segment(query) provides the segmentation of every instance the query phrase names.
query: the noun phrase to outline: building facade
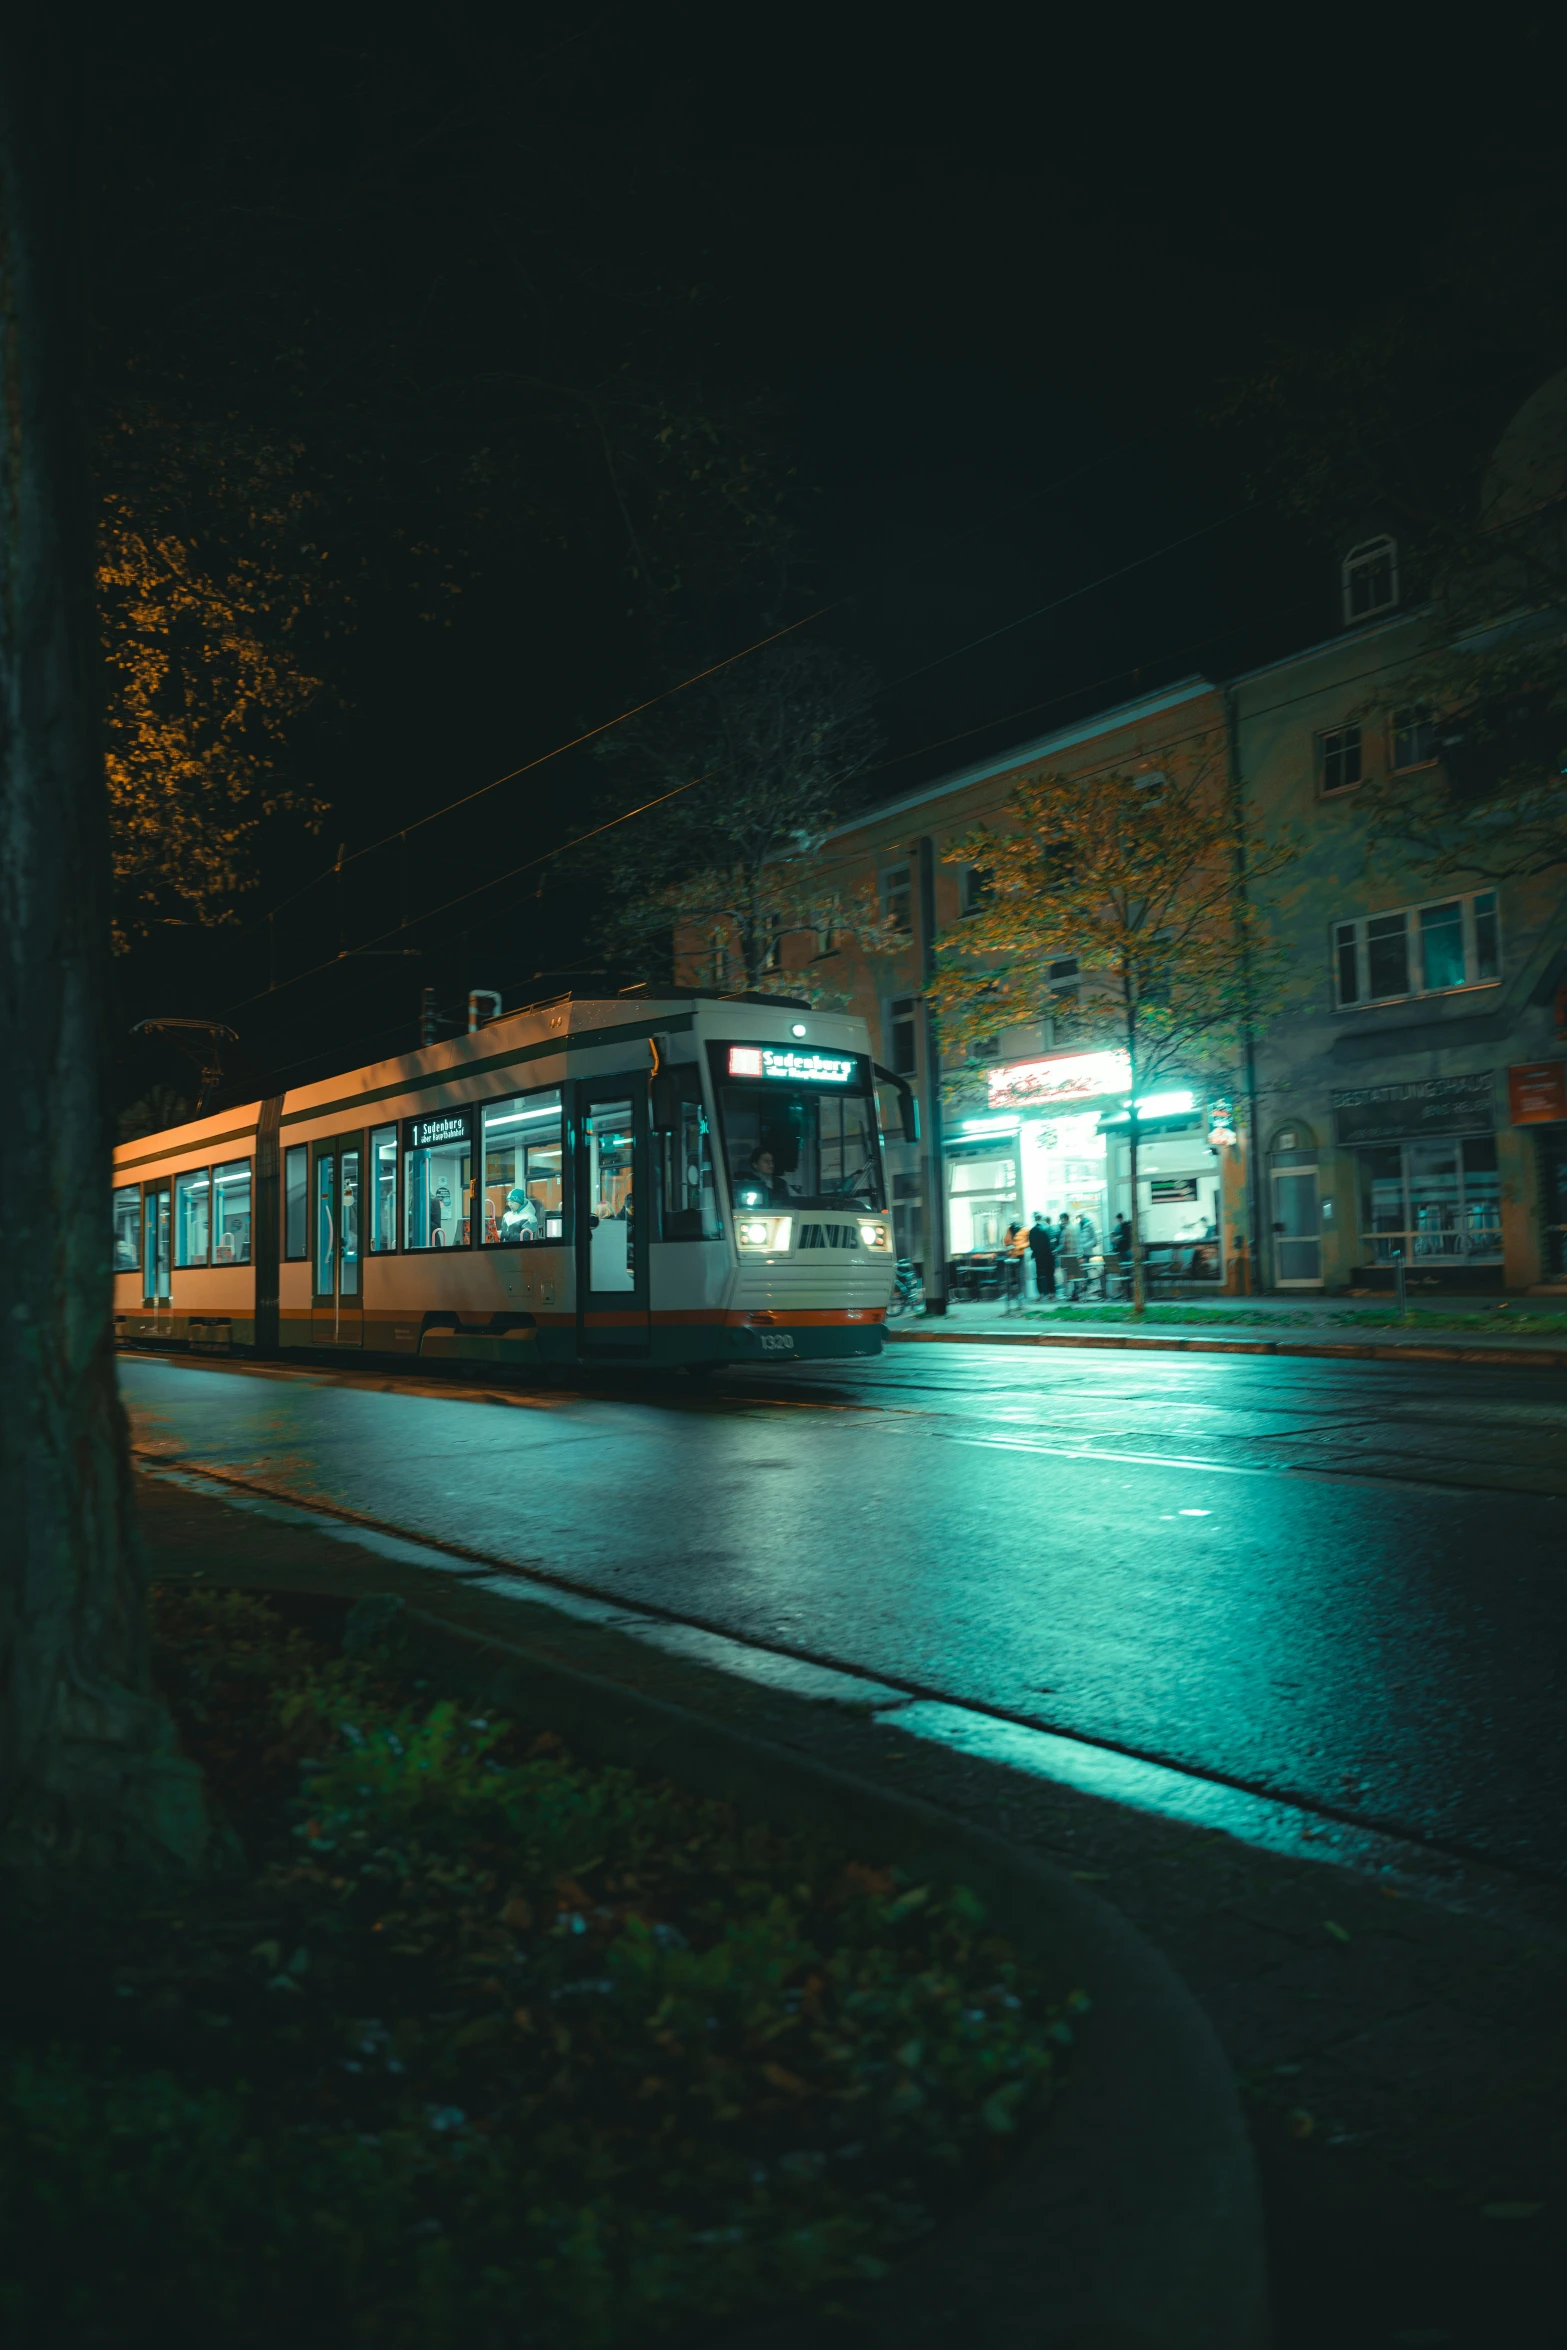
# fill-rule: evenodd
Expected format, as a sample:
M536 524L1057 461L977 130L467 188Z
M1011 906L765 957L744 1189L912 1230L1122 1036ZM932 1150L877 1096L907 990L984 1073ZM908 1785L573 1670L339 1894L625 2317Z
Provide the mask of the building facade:
M923 994L941 936L975 904L979 877L947 854L977 824L1003 822L1012 787L1029 773L1154 772L1172 754L1222 758L1248 852L1287 836L1298 854L1254 894L1269 931L1288 948L1289 1000L1264 1023L1237 1098L1216 1102L1210 1076L1195 1068L1141 1108L1139 1229L1168 1278L1293 1294L1391 1288L1400 1264L1415 1290L1521 1291L1567 1285L1567 876L1557 872L1517 881L1436 881L1373 842L1362 795L1378 777L1416 775L1444 754L1430 715L1410 702L1407 678L1431 644L1431 614L1402 604L1397 545L1384 532L1350 549L1339 570L1340 627L1332 637L1223 684L1197 675L883 802L830 834L820 853L821 880L838 891L873 890L897 946L882 954L806 935L780 941L781 973L803 965L870 1024L882 1066L914 1084L923 1107L920 1143L888 1143L897 1250L922 1266L933 1299L948 1294L948 1266L999 1246L1009 1225L1043 1217L1101 1241L1129 1207L1126 1071L1115 1056L1071 1039L1076 964L1058 966L1063 1018L1002 1032L986 1062L943 1070Z
M922 993L940 937L973 906L976 875L947 854L976 825L1002 823L1013 786L1031 772L1152 772L1177 753L1224 758L1225 700L1211 679L1191 677L883 803L830 834L819 856L823 885L845 893L872 889L899 947L872 956L846 941L824 956L821 940L805 936L780 942L782 971L807 964L870 1023L883 1067L915 1084L923 1111L920 1143L888 1142L898 1252L922 1265L929 1294L946 1294L948 1264L997 1248L1011 1222L1029 1223L1036 1213L1097 1244L1130 1204L1124 1135L1125 1073L1118 1056L1071 1040L1071 1016L1077 979L1075 962L1059 966L1062 1018L1002 1031L985 1063L943 1070ZM1204 1255L1204 1270L1218 1279L1226 1254L1224 1192L1241 1199L1239 1173L1208 1140L1207 1095L1196 1075L1145 1110L1140 1189L1145 1237Z
M1398 1263L1417 1290L1525 1291L1561 1279L1567 1149L1563 1017L1563 875L1496 882L1482 876L1436 879L1372 839L1362 793L1387 774L1415 777L1443 755L1437 728L1401 683L1430 646L1430 616L1394 610L1234 682L1229 696L1248 831L1261 841L1289 832L1302 853L1258 898L1269 928L1289 945L1292 997L1258 1042L1255 1121L1263 1283L1278 1290L1373 1290L1391 1286Z

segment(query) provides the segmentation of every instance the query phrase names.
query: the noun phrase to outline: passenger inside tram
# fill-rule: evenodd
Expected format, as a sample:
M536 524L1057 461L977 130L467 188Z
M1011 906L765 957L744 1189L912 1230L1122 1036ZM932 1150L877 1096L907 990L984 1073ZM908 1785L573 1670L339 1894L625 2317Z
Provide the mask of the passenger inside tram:
M555 1091L488 1104L484 1112L483 1238L486 1245L514 1245L561 1239L563 1234L562 1123L559 1091Z

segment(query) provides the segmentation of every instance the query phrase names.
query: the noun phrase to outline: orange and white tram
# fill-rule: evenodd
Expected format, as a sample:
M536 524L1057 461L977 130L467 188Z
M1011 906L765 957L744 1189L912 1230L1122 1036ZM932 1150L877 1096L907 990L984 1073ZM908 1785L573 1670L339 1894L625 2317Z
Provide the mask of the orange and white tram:
M114 1325L122 1343L269 1354L281 1349L539 1365L604 1362L682 1365L867 1356L880 1352L894 1268L876 1082L895 1088L905 1136L916 1130L907 1083L873 1066L865 1022L774 998L667 989L650 996L554 1000L498 1018L477 1032L121 1145L114 1154Z

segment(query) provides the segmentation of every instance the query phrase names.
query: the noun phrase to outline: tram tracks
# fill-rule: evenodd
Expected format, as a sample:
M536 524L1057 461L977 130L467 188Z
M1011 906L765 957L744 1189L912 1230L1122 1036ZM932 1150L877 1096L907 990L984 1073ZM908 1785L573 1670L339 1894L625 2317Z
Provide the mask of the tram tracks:
M382 1517L165 1450L132 1446L137 1469L284 1519L338 1528L343 1536L511 1598L550 1606L685 1655L688 1660L807 1699L849 1707L891 1730L938 1743L957 1753L1056 1781L1090 1795L1169 1816L1270 1849L1332 1861L1450 1899L1461 1898L1471 1879L1490 1885L1482 1906L1496 1909L1499 1885L1563 1891L1560 1872L1494 1856L1469 1838L1433 1833L1407 1821L1221 1769L1163 1749L1096 1733L1043 1712L972 1696L893 1669L871 1668L808 1643L745 1632L701 1611L612 1596L588 1578L561 1573L532 1556L511 1556L411 1529Z

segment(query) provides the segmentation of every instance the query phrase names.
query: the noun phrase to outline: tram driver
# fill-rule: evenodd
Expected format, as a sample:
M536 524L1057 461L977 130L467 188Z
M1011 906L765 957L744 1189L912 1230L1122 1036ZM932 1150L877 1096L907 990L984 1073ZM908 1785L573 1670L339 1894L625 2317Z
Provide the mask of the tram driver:
M739 1204L749 1207L788 1205L793 1197L784 1179L777 1173L775 1153L764 1142L751 1153L747 1171L741 1182L737 1196Z

